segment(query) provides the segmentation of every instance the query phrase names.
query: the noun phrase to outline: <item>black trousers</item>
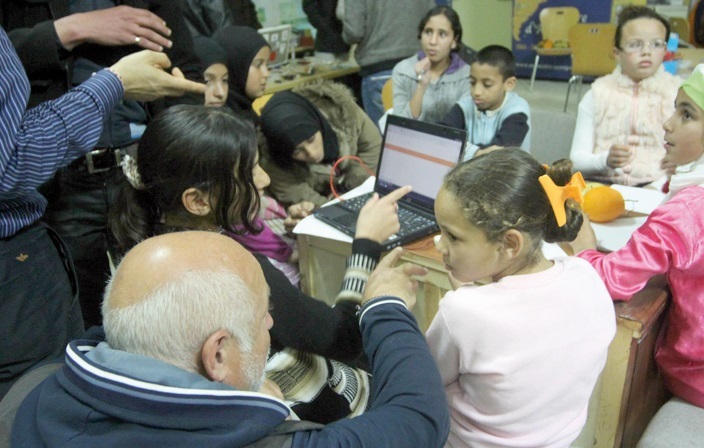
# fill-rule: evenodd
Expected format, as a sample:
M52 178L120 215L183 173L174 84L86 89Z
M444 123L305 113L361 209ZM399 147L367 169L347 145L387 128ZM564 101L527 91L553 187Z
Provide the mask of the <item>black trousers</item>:
M108 225L108 212L116 199L123 176L120 167L113 167L109 171L90 174L82 157L58 173L52 185L52 191L47 194L49 204L45 216L46 222L56 230L69 249L74 263L78 280L80 303L86 328L102 324L100 307L105 287L110 273L107 252L109 246Z
M23 373L40 362L61 356L68 342L81 336L84 332L73 267L70 255L56 233L45 225L36 223L10 237L0 239L0 399Z

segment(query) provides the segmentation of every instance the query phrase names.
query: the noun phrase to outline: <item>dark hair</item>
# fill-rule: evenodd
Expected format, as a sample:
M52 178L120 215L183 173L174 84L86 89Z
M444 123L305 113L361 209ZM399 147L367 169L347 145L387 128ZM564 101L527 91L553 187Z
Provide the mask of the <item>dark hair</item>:
M431 17L439 15L444 15L450 23L454 35L454 39L457 44L455 49L451 51L458 51L458 50L462 44L462 37L463 31L459 16L455 10L448 6L436 6L429 10L428 12L421 20L418 27L418 38L420 39L427 23Z
M669 21L649 7L646 6L630 5L622 9L618 16L614 42L616 48L621 49L622 30L626 23L632 20L643 18L648 18L656 20L662 23L666 30L665 41L669 40L671 29Z
M500 72L504 80L516 76L515 70L516 66L514 55L508 48L498 45L489 45L480 50L477 54L474 63L481 64L487 64L497 68Z
M193 187L213 194L217 199L217 204L211 204L217 224L228 229L234 224L242 224L248 231L257 232L252 220L253 212L259 209L259 199L252 174L257 152L256 134L253 125L226 108L211 108L200 106L180 105L166 109L151 121L140 140L137 155L137 170L144 188L136 189L125 180L110 218L110 228L121 250L127 250L145 238L153 236L164 214L181 215L186 222L193 217L183 208L181 197L184 191ZM236 218L232 216L233 210L238 214Z
M489 241L498 242L507 230L514 229L529 235L534 243L530 253L537 254L543 240L549 242L572 241L577 236L583 221L580 206L573 200L566 201L565 206L567 222L560 228L545 192L538 178L546 173L557 186L564 186L570 181L572 164L569 159L563 159L554 163L548 170L529 154L517 148L498 150L473 158L455 167L445 176L444 187L457 198L462 207L464 217L471 223L485 232Z

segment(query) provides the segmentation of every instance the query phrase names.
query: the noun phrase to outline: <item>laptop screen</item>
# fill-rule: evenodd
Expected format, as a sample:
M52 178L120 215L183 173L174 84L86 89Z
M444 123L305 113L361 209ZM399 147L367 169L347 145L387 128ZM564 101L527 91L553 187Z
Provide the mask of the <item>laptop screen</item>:
M435 124L389 115L379 165L375 190L382 196L401 186L412 185L413 191L404 197L401 201L413 204L432 213L435 199L447 172L459 162L467 132Z

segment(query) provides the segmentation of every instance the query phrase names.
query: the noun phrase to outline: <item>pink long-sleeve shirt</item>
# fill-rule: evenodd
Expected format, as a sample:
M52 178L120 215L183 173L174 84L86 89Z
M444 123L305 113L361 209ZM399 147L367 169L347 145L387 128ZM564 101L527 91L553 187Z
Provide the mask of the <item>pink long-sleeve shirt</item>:
M607 255L594 250L583 251L577 256L590 262L604 281L614 300L628 300L643 287L653 275L666 274L671 288L672 300L666 328L656 349L655 358L668 388L676 395L700 407L704 407L704 242L704 187L692 186L682 190L665 203L656 208L642 226L636 230L625 247Z
M565 448L578 436L586 420L589 399L596 381L606 362L608 347L616 331L614 307L609 294L595 271L588 263L574 257L557 260L551 268L539 273L509 276L497 282L481 286L466 285L446 294L426 335L426 339L440 371L450 408L451 428L446 447L456 448L481 446L485 448L526 447Z

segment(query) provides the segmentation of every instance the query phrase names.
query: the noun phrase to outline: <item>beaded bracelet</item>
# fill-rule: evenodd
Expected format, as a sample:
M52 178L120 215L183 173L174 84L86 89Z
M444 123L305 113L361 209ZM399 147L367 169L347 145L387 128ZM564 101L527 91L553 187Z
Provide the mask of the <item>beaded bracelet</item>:
M110 67L106 67L108 68L104 69L110 72L116 76L120 82L122 86L123 90L125 90L125 87L124 82L120 74L112 68Z

